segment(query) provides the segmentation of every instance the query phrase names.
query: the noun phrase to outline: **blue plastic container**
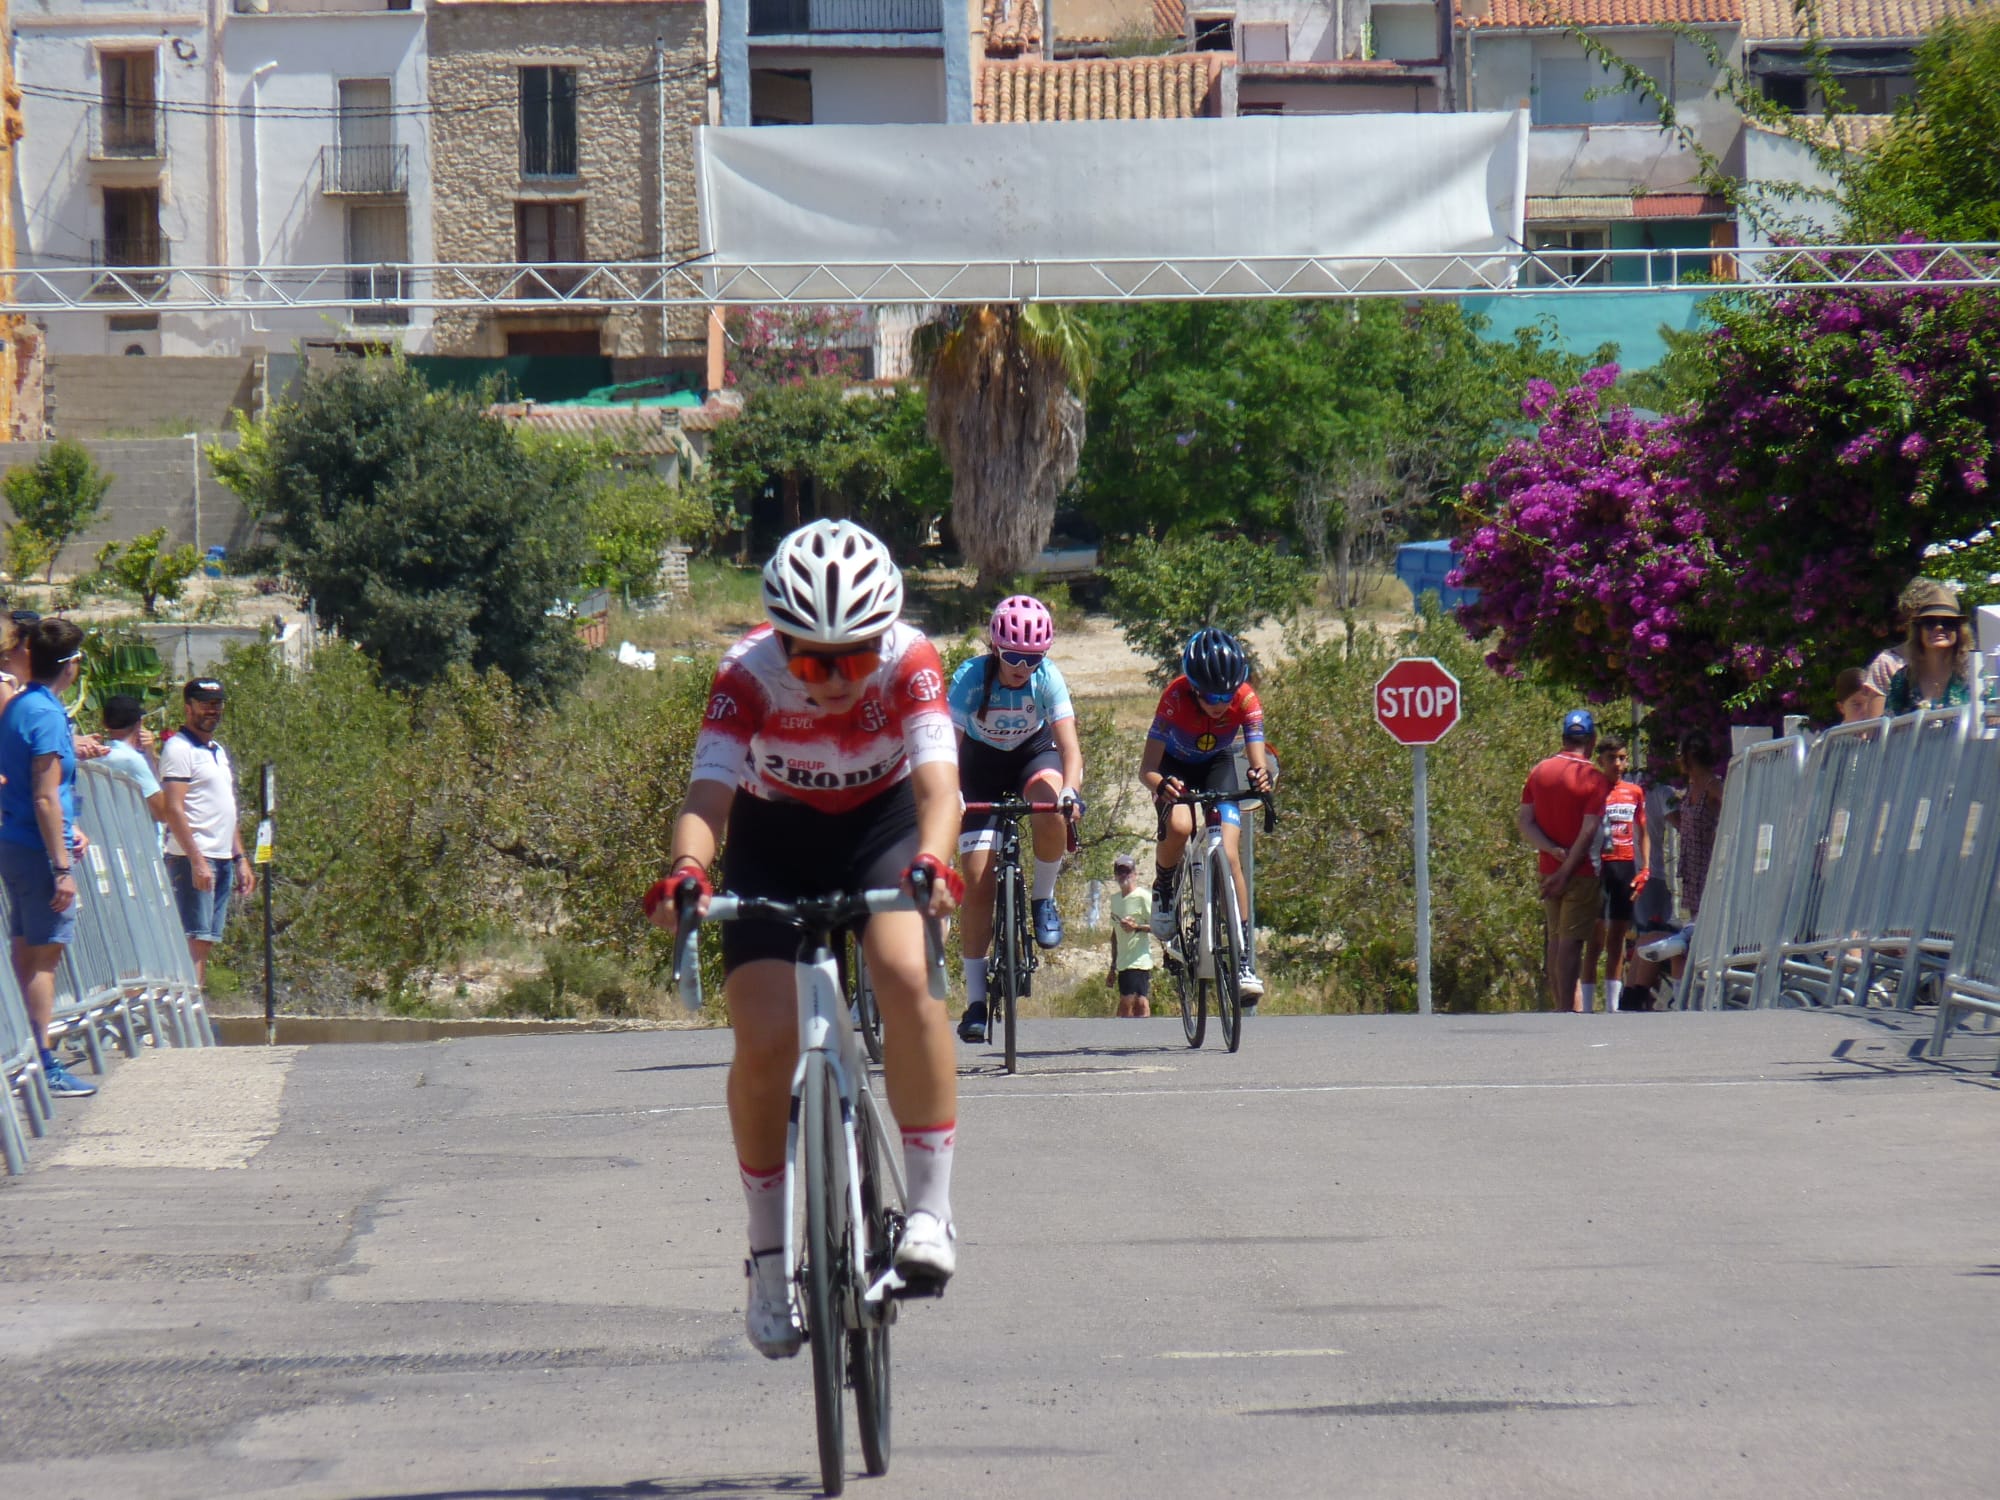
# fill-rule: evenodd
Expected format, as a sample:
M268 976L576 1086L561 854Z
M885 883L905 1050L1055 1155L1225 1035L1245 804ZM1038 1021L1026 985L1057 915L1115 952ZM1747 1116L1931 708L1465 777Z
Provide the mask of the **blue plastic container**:
M1398 548L1395 571L1398 578L1412 592L1413 602L1419 602L1425 593L1435 593L1445 609L1477 601L1479 590L1451 587L1446 584L1446 577L1457 564L1448 539L1401 544Z

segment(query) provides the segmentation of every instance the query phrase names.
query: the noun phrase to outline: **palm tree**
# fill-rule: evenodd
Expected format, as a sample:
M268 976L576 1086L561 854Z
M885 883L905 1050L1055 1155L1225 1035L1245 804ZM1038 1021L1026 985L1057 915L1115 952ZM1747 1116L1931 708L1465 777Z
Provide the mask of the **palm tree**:
M982 592L1005 588L1048 543L1057 498L1077 472L1085 430L1085 411L1081 396L1095 370L1093 332L1075 310L1051 304L979 305L953 308L918 332L913 352L928 381L927 426L952 469L952 526L966 557L976 565Z

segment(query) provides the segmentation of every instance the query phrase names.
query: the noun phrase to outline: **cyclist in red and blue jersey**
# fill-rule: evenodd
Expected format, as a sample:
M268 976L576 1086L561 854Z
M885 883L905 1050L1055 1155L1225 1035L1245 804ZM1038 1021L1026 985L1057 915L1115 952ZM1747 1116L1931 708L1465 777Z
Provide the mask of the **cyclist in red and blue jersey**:
M1223 792L1242 791L1234 760L1239 737L1249 763L1251 790L1268 791L1271 781L1265 745L1261 704L1249 682L1250 662L1239 642L1227 632L1211 626L1196 633L1183 649L1182 674L1171 681L1161 696L1142 757L1141 777L1162 808L1156 859L1152 929L1165 942L1173 937L1173 910L1183 850L1195 827L1192 808L1167 804L1190 789ZM1252 910L1240 852L1240 811L1234 803L1223 803L1219 809L1225 846L1232 866L1241 912ZM1245 1000L1253 1003L1264 993L1247 942L1242 950L1239 990Z
M1055 631L1047 606L1027 595L1004 599L989 618L989 654L968 659L955 672L947 697L958 734L960 789L967 802L990 802L1016 797L1048 804L1050 811L1032 815L1034 866L1030 908L1036 943L1047 950L1060 946L1064 932L1054 892L1067 842L1063 814L1079 802L1083 765L1073 706L1061 672L1048 657ZM981 1041L987 1021L986 973L993 923L995 878L994 852L999 842L1000 818L988 813L967 816L958 842L968 891L962 912L961 938L968 1004L959 1029L962 1040Z
M675 892L692 887L702 915L712 891L709 868L721 848L724 884L732 893L791 901L812 895L900 886L907 892L920 869L932 879L930 915L949 916L964 887L949 863L960 822L956 752L940 660L931 642L901 619L902 577L881 541L850 522L821 520L788 534L763 572L763 601L768 620L727 653L715 674L684 803L675 822L669 875L647 894L646 913L658 926L676 927ZM784 1165L791 1081L799 1050L793 961L798 934L777 923L745 920L727 926L721 954L734 1046L726 1095L750 1226L746 1330L753 1346L770 1359L795 1355L804 1336L784 1259ZM903 1136L908 1218L895 1250L896 1268L908 1282L941 1285L957 1267L949 1191L956 1123L956 1059L948 1015L928 994L923 929L916 911L896 911L868 917L860 936L883 1017L887 1092Z

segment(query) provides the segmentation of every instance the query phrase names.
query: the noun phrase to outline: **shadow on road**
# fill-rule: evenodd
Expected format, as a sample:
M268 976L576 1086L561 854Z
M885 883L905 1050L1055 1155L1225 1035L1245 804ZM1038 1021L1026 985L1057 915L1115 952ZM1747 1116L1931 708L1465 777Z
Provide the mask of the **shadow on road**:
M364 1500L701 1500L705 1497L761 1497L818 1493L818 1483L798 1475L778 1476L733 1476L641 1479L618 1483L570 1485L556 1484L526 1487L431 1490L367 1496Z

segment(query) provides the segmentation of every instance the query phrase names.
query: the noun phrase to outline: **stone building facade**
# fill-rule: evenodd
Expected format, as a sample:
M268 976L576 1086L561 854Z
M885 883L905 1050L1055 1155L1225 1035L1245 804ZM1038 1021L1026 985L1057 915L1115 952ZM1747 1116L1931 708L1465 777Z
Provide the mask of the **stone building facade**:
M432 113L432 239L439 262L559 266L564 261L617 262L681 259L693 253L699 236L692 142L708 106L704 0L430 0L429 97ZM444 354L660 357L698 369L705 357L709 323L700 304L681 308L634 311L438 312L434 348ZM576 274L553 268L539 275L551 287ZM547 295L539 281L529 280L522 295Z

